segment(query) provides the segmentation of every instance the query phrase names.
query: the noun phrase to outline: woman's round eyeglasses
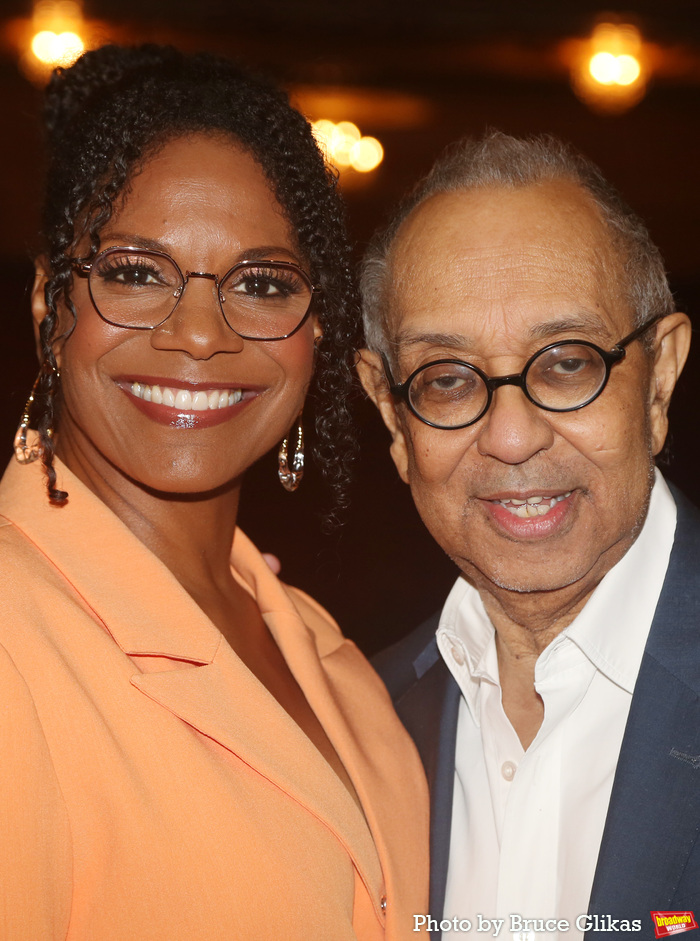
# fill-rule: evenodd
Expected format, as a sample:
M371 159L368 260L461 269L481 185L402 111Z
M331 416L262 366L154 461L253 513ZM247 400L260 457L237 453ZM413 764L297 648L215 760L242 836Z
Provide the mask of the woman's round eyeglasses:
M187 271L184 275L175 261L167 253L126 247L114 247L101 251L91 263L73 262L73 268L78 276L86 278L92 303L102 319L115 326L143 330L155 329L169 318L181 300L189 280L193 278L209 279L225 322L241 338L249 340L279 340L288 338L302 326L309 314L314 294L319 290L300 266L291 262L271 260L245 260L234 265L220 278L213 273Z
M531 356L521 373L491 378L475 365L456 359L442 359L426 363L417 369L401 384L395 383L385 354L381 354L391 394L406 403L413 414L425 424L444 430L464 428L480 420L490 407L494 391L502 385L518 386L533 404L542 409L553 412L566 412L578 410L593 402L604 390L613 366L624 359L627 346L659 321L665 315L657 315L620 340L609 352L588 341L568 340L548 345Z

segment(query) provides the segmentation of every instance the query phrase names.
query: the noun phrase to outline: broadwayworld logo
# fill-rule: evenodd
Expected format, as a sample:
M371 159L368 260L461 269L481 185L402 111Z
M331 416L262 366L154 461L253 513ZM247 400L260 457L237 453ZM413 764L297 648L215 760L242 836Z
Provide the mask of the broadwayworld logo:
M654 926L655 934L656 938L663 938L697 928L698 926L694 918L693 912L685 912L651 911L651 915Z

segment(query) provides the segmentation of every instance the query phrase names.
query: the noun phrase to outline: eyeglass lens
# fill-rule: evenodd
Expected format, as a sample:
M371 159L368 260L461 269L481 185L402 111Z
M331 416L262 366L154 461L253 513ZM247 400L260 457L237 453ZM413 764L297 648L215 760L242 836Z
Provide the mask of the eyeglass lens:
M89 284L92 299L101 316L114 325L146 329L156 327L169 317L177 304L185 287L182 276L172 260L162 254L121 251L107 252L97 258L90 271ZM295 266L262 261L237 265L228 272L219 284L219 299L226 323L243 337L266 339L281 338L293 332L304 319L309 309L313 292L310 284ZM211 286L216 294L214 280Z
M587 404L599 393L606 380L607 372L606 363L597 350L586 345L571 343L563 343L558 346L544 350L531 361L524 376L527 393L533 401L546 409L557 411L573 410ZM429 364L416 373L411 381L408 394L412 407L419 416L432 424L447 428L465 425L479 418L488 405L489 393L487 383L479 372L468 363L453 363Z

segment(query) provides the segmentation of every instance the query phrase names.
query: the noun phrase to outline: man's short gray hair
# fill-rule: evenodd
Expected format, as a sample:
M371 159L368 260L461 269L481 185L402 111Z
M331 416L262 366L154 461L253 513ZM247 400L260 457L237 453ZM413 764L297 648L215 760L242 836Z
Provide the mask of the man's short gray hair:
M436 162L429 173L406 198L387 227L375 235L365 255L361 275L364 326L367 345L377 351L386 350L385 323L390 284L390 261L393 244L401 225L418 206L434 195L463 190L492 187L514 189L551 181L566 180L577 184L591 197L611 235L611 244L620 257L626 283L621 286L633 313L635 327L654 315L673 313L674 304L661 255L642 220L629 208L615 188L607 182L596 165L551 134L522 139L510 136L498 131L490 131L481 139L467 138L450 147Z

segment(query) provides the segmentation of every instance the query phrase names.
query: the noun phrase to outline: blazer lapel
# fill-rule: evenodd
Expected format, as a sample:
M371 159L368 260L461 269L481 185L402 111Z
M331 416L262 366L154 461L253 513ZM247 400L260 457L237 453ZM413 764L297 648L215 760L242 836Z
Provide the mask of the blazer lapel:
M693 758L700 757L700 704L697 666L700 659L698 628L700 624L700 582L696 568L700 552L700 521L696 510L676 493L678 508L677 530L666 579L653 622L635 689L617 768L590 901L590 914L611 914L621 918L642 918L642 924L651 931L650 909L667 907L672 901L700 829L700 768ZM589 931L586 940L603 936L607 932Z
M434 918L441 920L444 906L450 845L457 723L460 694L459 687L439 653L434 635L428 645L414 662L417 680L395 703L398 714L413 738L423 761L429 786L431 799L430 874L430 912ZM433 933L433 941L439 941L440 932Z
M328 827L346 848L371 892L371 897L378 900L382 894L382 879L370 833L361 813L332 769L297 725L244 665L223 639L212 663L200 666L133 675L131 683L150 698L204 735L218 743L300 804Z
M591 914L610 914L620 918L641 918L645 928L651 909L665 909L672 900L700 827L700 769L677 755L700 756L700 707L697 695L683 686L646 654L637 684L618 764L593 886L589 910ZM597 938L599 932L587 932L586 938Z

